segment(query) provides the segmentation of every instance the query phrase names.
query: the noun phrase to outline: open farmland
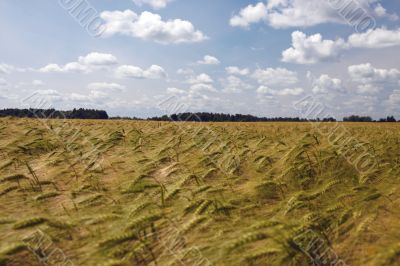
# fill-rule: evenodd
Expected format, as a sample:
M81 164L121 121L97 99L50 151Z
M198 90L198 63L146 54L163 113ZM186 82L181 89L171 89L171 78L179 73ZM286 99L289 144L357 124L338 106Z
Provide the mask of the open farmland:
M335 123L314 124L306 123L172 123L120 121L38 120L5 118L0 120L0 265L43 265L40 263L74 265L313 265L400 265L400 140L400 128L397 124L341 123L346 131L334 131ZM348 159L362 157L365 151L372 159L361 168ZM38 242L38 235L44 239L45 245Z

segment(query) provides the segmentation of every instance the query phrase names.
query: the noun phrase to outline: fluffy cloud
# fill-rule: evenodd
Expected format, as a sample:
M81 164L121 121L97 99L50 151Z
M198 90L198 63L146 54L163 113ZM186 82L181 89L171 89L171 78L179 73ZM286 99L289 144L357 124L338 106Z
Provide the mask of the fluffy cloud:
M357 88L357 93L364 94L374 94L378 93L383 90L383 87L375 84L359 84Z
M83 65L102 66L109 65L113 65L118 63L117 58L111 54L107 54L94 52L84 56L80 56L78 60L79 63Z
M86 102L90 101L90 97L89 97L86 95L74 93L73 92L70 96L69 94L68 100L75 102Z
M140 6L145 5L143 4L149 5L155 9L159 9L164 8L166 7L168 3L172 2L174 0L133 0L133 1L136 5Z
M379 28L375 29L371 29L364 33L355 33L349 36L348 40L346 41L342 39L332 40L324 40L320 33L308 36L302 32L296 31L292 33L292 47L283 51L282 54L282 62L301 64L314 64L320 62L338 58L344 51L354 48L385 48L389 47L400 46L400 29L394 30L390 30L383 28Z
M220 61L215 57L209 55L205 55L203 59L197 62L198 64L211 65L216 65L220 64Z
M191 85L190 86L188 91L188 95L191 97L198 96L205 97L205 93L210 92L216 92L216 90L213 85L214 81L210 76L204 73L203 73L196 76L190 76L186 82Z
M230 93L239 93L243 91L244 90L250 89L253 87L252 86L246 83L241 79L238 77L231 75L226 78L227 79L223 79L222 78L221 83L224 89L223 88L223 92Z
M300 31L296 31L292 33L292 47L282 52L282 61L285 62L301 64L314 64L318 62L338 57L343 49L347 49L348 45L346 43L343 39L334 40L323 40L321 34L317 34L309 36Z
M269 86L276 85L281 86L285 86L294 84L298 82L298 77L296 72L293 72L288 70L284 68L268 68L266 69L257 69L252 75L253 78L257 80L260 84Z
M195 84L208 83L212 83L214 82L212 78L208 75L204 73L201 74L194 77L189 78L187 82L191 84Z
M31 68L25 68L17 67L7 64L1 63L0 66L0 74L9 74L13 72L26 73L24 72L33 71L35 70Z
M85 56L80 56L76 62L71 62L64 65L53 64L49 64L39 69L39 72L46 73L88 73L92 71L97 68L105 67L116 64L118 63L116 58L112 54L95 53L91 53Z
M130 10L126 10L124 11L108 11L102 12L100 16L105 21L105 30L102 36L107 37L112 36L116 34L120 34L142 39L145 40L149 40L164 44L175 43L173 44L183 43L198 42L206 40L207 38L202 32L195 29L191 22L184 20L178 19L163 21L160 15L145 11L139 15Z
M312 91L315 93L320 93L339 92L343 91L343 87L342 82L340 79L334 78L332 78L328 75L324 74L319 77L319 78L314 80L313 82L313 86Z
M92 91L87 95L77 93L73 93L67 96L66 100L73 103L78 103L91 106L98 104L101 104L110 97L107 93L99 91Z
M228 74L233 75L239 75L244 76L249 75L250 72L248 68L241 69L238 67L234 66L230 66L225 69Z
M42 89L44 90L39 90L35 91L32 95L40 96L41 105L45 102L51 103L55 102L59 102L63 100L63 96L56 90L48 89ZM46 107L49 108L51 107Z
M377 97L370 96L366 96L358 95L357 97L351 98L343 103L344 106L350 109L349 111L354 112L352 113L364 114L368 115L368 112L370 112L374 111L378 102L378 101Z
M364 48L383 48L396 46L400 46L400 29L394 30L389 30L385 28L379 28L375 29L371 29L364 33L357 33L353 34L349 37L348 42L351 47Z
M6 64L0 64L0 74L8 74L12 72L14 68L13 66Z
M115 83L98 82L96 83L90 83L88 86L89 89L95 91L110 91L108 92L114 91L112 92L119 91L124 91L125 89L125 87L119 84Z
M259 22L267 19L267 8L264 3L261 2L255 5L249 5L241 10L238 15L233 16L230 20L230 26L248 27L250 24Z
M194 99L198 98L196 99L208 100L209 98L206 94L211 92L212 93L216 92L217 90L211 85L213 84L198 83L200 84L192 84L187 90L183 90L178 88L173 87L167 88L167 94L177 96L179 96L179 101L186 104L190 106ZM182 105L178 106L182 108Z
M400 78L400 71L394 68L390 69L382 69L374 68L371 63L365 63L367 64L353 65L348 67L348 72L353 81L363 83L389 83L398 82Z
M40 68L39 71L43 73L59 73L64 72L63 67L61 67L57 64L49 64L44 67Z
M124 90L124 87L118 84L110 83L94 83L87 85L90 90L89 94L72 93L64 96L65 100L74 104L79 104L85 106L91 106L93 107L98 106L102 106L110 104L110 100L114 97L109 95L113 92L118 92Z
M257 90L257 93L260 98L270 98L273 96L296 96L301 94L305 91L300 87L290 88L289 86L293 85L299 82L297 73L284 68L268 68L266 69L259 69L255 70L251 77L256 80L260 85Z
M394 110L399 111L400 101L400 90L398 89L396 90L394 90L390 96L387 102L390 109L396 109Z
M251 24L264 21L272 27L277 28L302 27L308 27L326 23L336 23L343 24L347 23L339 11L344 11L344 14L356 20L359 19L350 12L361 8L357 11L363 10L365 14L361 18L368 16L368 12L378 14L382 17L388 17L392 19L397 15L392 14L388 14L379 2L381 0L360 0L350 3L341 1L301 0L269 0L267 3L261 2L255 5L250 5L242 9L239 13L231 18L230 23L232 26L247 27Z
M302 88L287 88L278 90L276 89L272 89L266 86L261 86L257 89L257 93L261 96L267 95L278 96L296 96L300 95L305 92L304 91Z
M365 63L367 64L353 65L348 67L348 72L350 77L353 82L358 83L357 92L361 94L375 94L387 87L395 86L399 85L400 77L400 71L397 69L381 69L375 68L369 63Z
M39 69L39 72L46 73L86 73L90 72L89 67L84 65L82 65L76 62L73 62L69 63L65 64L67 65L61 66L57 64L52 64L46 65L46 66Z
M123 65L119 67L118 67L115 72L117 77L122 78L126 78L147 79L160 79L168 77L165 71L161 66L155 65L150 66L149 68L145 70L141 68L136 66L127 65Z
M176 94L174 95L180 94L184 94L187 92L185 91L184 90L173 87L169 87L171 88L167 88L167 93L170 94Z
M396 14L389 14L385 8L379 3L374 7L373 13L377 16L381 18L384 17L388 17L390 20L395 21L399 19L398 15Z
M216 90L213 86L212 84L200 83L196 84L194 84L190 86L190 93L197 93L212 92L216 92Z

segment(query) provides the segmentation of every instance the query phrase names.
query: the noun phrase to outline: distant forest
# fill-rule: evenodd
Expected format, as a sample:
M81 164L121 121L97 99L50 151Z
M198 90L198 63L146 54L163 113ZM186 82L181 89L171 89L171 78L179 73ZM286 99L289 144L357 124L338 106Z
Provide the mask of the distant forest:
M133 117L109 117L106 111L102 110L86 109L81 108L79 109L74 109L71 111L60 111L53 109L6 109L0 110L0 117L38 118L57 119L102 119L125 120L144 120L153 121L200 122L336 122L337 120L331 117L329 118L306 119L297 117L277 117L273 118L252 116L252 115L212 113L203 112L193 113L186 113L174 114L170 116L165 115L160 117L155 117L144 119ZM343 118L343 122L397 122L393 115L377 120L375 120L368 116L361 116L353 115Z
M277 121L284 122L308 122L309 120L297 117L293 118L289 117L277 117L275 118L259 117L248 115L237 114L233 115L229 114L213 113L209 113L203 112L201 113L188 113L174 114L170 116L166 116L149 118L149 120L158 121L175 121L206 122L279 122ZM326 118L322 121L337 121L333 118Z
M278 117L272 118L262 117L258 117L250 115L235 114L235 115L228 114L212 113L208 113L203 112L199 113L188 113L174 114L170 116L165 115L161 117L157 117L149 118L149 120L158 121L176 121L207 122L336 122L337 120L331 117L329 118L306 119L297 117ZM353 115L348 117L344 117L343 120L345 122L396 122L396 120L393 116L389 116L378 120L374 120L368 116L361 116Z
M78 109L74 109L71 111L60 111L53 109L6 109L0 110L0 117L10 117L29 118L64 119L108 119L109 117L106 111L101 110L85 109L82 108Z

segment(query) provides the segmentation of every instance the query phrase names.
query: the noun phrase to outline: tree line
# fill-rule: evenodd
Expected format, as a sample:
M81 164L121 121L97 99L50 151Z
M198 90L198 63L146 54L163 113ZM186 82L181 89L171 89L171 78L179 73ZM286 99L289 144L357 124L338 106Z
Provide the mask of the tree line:
M212 113L203 112L193 113L188 112L186 113L174 114L169 116L165 115L160 117L154 117L147 119L154 121L172 121L181 122L185 121L194 122L336 122L337 119L330 117L324 118L308 119L297 117L276 117L272 118L264 117L259 117L251 115L234 114ZM362 116L352 115L344 118L343 119L344 122L396 122L395 116L389 116L378 120L374 120L368 116Z
M363 116L351 115L353 116L345 117L344 116L343 121L346 122L397 122L394 116L387 116L386 118L382 118L378 120L373 120L371 117L367 116Z
M272 118L264 117L259 117L251 115L214 113L202 112L192 113L190 112L175 114L169 116L165 115L158 117L153 117L145 119L134 117L109 117L106 111L102 110L88 109L81 108L68 111L61 111L53 109L21 109L12 108L0 110L0 117L38 118L57 119L103 119L126 120L145 120L152 121L199 122L334 122L338 121L334 117L312 119L308 119L297 117L276 117ZM372 119L370 116L364 116L352 115L343 118L343 122L397 122L393 115L377 120Z
M12 108L0 110L0 117L7 117L30 118L55 119L108 119L109 117L106 111L102 110L88 109L78 108L80 109L74 109L70 111L61 111L53 109L19 109Z
M327 121L325 122L333 121L337 121L333 118L328 118L312 120L302 118L298 117L277 117L273 118L263 117L259 117L251 115L236 114L210 113L205 112L193 113L188 112L186 113L174 114L170 116L165 115L160 117L155 117L149 118L149 120L156 121L173 121L204 122L298 122L321 121Z

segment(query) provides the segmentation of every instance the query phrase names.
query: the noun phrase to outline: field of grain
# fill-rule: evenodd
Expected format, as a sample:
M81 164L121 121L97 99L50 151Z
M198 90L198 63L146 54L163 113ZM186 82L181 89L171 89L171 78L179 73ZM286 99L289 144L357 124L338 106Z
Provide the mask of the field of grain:
M38 120L4 118L0 123L0 265L123 265L313 265L400 265L400 126L393 124L370 124L248 123L169 123L124 121ZM351 154L355 156L365 150L375 160L361 170L348 159ZM344 127L345 131L333 130L338 126Z

